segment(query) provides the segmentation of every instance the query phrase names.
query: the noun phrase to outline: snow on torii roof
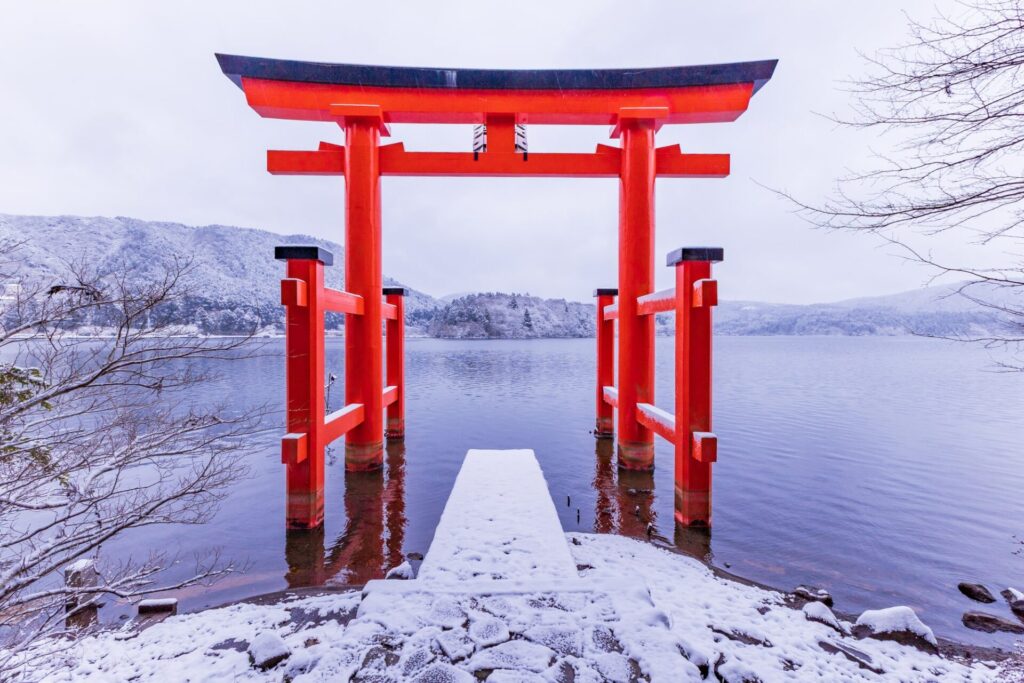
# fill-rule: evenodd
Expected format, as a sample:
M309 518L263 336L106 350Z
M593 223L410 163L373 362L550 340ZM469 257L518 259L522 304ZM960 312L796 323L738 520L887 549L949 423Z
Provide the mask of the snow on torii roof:
M746 108L749 100L772 76L778 60L705 65L625 69L529 70L423 68L326 63L216 54L222 72L244 91L251 106L264 117L332 121L331 105L378 105L389 121L423 123L476 123L487 113L515 113L524 123L613 124L622 108L658 109L663 123L697 123L735 120Z

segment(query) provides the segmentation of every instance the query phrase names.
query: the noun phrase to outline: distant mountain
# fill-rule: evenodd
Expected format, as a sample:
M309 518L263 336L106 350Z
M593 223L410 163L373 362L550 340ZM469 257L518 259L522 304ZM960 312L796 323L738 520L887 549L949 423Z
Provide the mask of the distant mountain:
M792 305L737 301L723 302L715 312L716 333L729 335L809 335L886 336L915 334L939 336L977 336L1004 333L1013 327L1006 316L958 293L959 283L932 287L884 296L852 299L833 303ZM979 284L968 289L973 298L1006 306L1011 309L1024 311L1024 288L1000 288Z
M224 226L190 227L174 223L150 222L129 218L103 218L18 216L0 214L0 242L17 245L18 279L58 280L71 262L87 263L94 269L119 273L142 282L159 274L161 264L174 257L191 260L191 282L194 295L175 312L179 323L205 334L234 334L259 328L264 333L281 333L284 313L279 303L279 283L284 267L273 258L273 247L280 244L316 244L333 252L336 264L326 269L327 286L344 289L341 245L304 235L283 235L255 229ZM730 335L980 335L1007 331L1009 324L995 312L955 293L955 284L885 296L809 305L791 305L725 300L715 312L716 333ZM405 303L408 334L460 339L493 338L587 337L595 335L595 305L523 294L490 293L458 294L438 299L412 289ZM975 290L982 299L1000 301L1017 310L1024 309L1024 291L988 289ZM674 323L672 314L656 316L659 334L671 333ZM330 315L326 327L335 331L342 327L341 316ZM399 284L395 279L385 278L386 284Z
M283 244L314 244L333 252L335 265L325 268L326 285L343 290L343 248L335 243L300 234L282 235L262 230L217 225L194 227L173 223L144 221L126 217L104 218L21 216L0 214L0 242L18 245L14 256L20 267L19 277L52 281L60 278L72 261L88 265L96 271L122 273L142 281L158 276L162 265L175 256L191 262L190 285L194 293L180 310L181 323L206 334L234 334L260 327L274 332L283 329L284 310L280 303L280 281L284 274L284 265L274 259L274 247ZM427 295L411 289L406 301L407 320L413 333L423 330L441 303ZM342 327L341 316L328 315L328 330ZM385 278L385 285L401 284L392 278Z

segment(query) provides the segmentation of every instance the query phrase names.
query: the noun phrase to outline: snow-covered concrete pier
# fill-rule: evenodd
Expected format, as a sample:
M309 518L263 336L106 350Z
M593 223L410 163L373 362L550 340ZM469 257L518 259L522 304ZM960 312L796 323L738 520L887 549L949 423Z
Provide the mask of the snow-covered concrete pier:
M540 467L532 450L470 450L467 454L436 529L433 541L418 573L418 580L426 582L475 579L506 580L519 578L544 579L578 579L578 574Z

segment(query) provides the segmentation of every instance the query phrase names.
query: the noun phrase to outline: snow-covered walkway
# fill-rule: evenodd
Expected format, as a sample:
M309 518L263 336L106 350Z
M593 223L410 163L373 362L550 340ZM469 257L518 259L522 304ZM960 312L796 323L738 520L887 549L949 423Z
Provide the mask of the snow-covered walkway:
M432 544L419 570L418 580L431 583L472 580L555 579L577 579L577 572L539 464L532 450L470 450L463 463L436 529Z
M794 610L782 594L720 578L701 563L642 542L617 536L563 533L532 451L470 452L416 580L370 582L364 591L285 599L271 606L241 604L171 618L140 633L108 633L82 639L70 650L50 657L50 681L355 681L436 683L587 682L785 681L996 681L995 665L956 662L893 641L850 636L853 625L839 620L820 602ZM918 631L926 647L932 633L905 607L870 615L865 620L879 630L904 625Z

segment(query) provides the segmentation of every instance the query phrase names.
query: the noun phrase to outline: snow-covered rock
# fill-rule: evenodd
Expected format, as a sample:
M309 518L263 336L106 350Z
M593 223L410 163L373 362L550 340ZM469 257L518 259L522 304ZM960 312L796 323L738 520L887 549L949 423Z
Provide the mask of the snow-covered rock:
M415 574L411 565L408 561L403 561L402 563L388 570L385 575L385 579L390 580L411 580L415 578Z
M799 585L793 591L793 595L803 600L821 602L830 607L833 605L833 599L830 593L826 589L810 587L805 585Z
M827 605L821 602L809 602L803 606L802 610L805 616L808 620L815 621L826 625L841 633L846 633L846 629Z
M266 630L259 633L252 641L249 646L248 651L252 659L253 666L262 670L269 670L290 656L291 652L278 632Z
M412 679L412 683L477 683L477 679L473 676L464 670L447 663L434 663L427 667Z
M1011 587L1001 591L1001 594L1006 600L1011 610L1019 617L1024 618L1024 593L1014 588Z
M860 615L854 625L853 634L858 637L869 637L880 639L892 640L931 651L937 651L938 642L932 630L921 621L909 606L896 606L877 610L867 610Z
M566 624L543 624L534 626L526 630L524 635L528 640L545 646L562 655L583 656L583 631L569 623Z
M492 646L507 641L510 637L510 633L505 622L487 614L481 614L473 617L469 627L469 636L476 644L482 647Z
M508 669L520 671L542 672L549 668L555 659L555 654L551 649L541 645L523 640L512 640L479 651L470 659L467 668L473 672L488 669Z

